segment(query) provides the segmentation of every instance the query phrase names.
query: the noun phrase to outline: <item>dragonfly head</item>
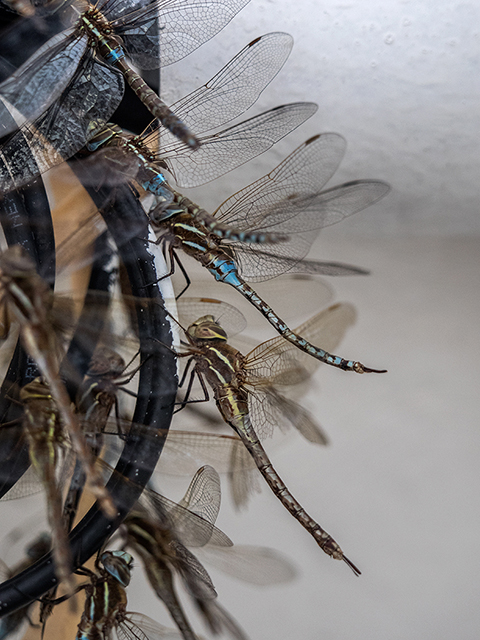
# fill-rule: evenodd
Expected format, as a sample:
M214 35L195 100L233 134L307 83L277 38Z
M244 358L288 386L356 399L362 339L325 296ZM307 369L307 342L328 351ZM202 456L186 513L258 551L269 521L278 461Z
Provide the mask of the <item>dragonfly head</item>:
M116 550L112 551L107 551L101 554L100 560L106 571L118 581L122 586L127 587L131 578L131 571L133 563L133 557L127 552L120 550Z
M212 315L205 315L200 318L189 326L187 330L187 338L194 344L200 342L227 341L227 335L225 331L215 320Z

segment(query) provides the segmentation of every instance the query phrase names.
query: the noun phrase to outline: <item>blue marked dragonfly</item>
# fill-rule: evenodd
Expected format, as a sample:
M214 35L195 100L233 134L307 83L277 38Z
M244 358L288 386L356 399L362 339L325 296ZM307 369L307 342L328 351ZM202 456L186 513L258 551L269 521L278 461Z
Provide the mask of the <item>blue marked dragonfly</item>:
M248 244L231 240L227 242L211 233L195 216L200 207L176 192L173 203L166 208L162 204L150 212L149 216L158 233L158 241L163 243L169 254L171 266L169 276L174 270L177 249L181 249L207 269L217 281L229 284L245 297L285 339L315 358L340 369L357 373L384 372L331 354L291 330L275 312L247 283L269 279L284 273L352 274L360 271L347 265L302 260L318 235L318 230L357 212L376 202L389 192L389 186L384 182L372 180L356 180L322 191L323 187L336 170L343 156L346 144L343 137L333 132L312 137L292 153L271 172L227 199L212 215L218 222L249 233L286 233L291 239L271 246Z
M105 183L113 185L132 177L146 190L158 195L165 206L174 198L162 172L166 169L172 174L178 185L186 187L197 186L220 176L264 152L315 113L317 106L312 103L296 103L280 106L219 132L218 128L241 114L251 106L283 65L291 50L292 37L284 33L270 33L255 39L245 47L219 72L205 84L171 107L197 132L202 146L195 153L184 147L154 121L141 135L128 136L117 125L109 125L92 138L85 149L95 153L77 169L83 182L88 181L88 169L97 180L99 170L105 174ZM203 211L203 220L213 223L212 217ZM213 226L220 227L218 221Z
M126 611L127 601L126 588L130 582L133 559L127 551L104 551L96 563L95 572L85 568L77 570L78 574L89 578L89 582L80 586L77 590L84 590L86 595L84 608L76 636L76 640L111 640L113 630L120 640L181 640L182 636L176 631L166 628L144 615ZM57 603L64 600L60 598Z
M172 518L169 511L156 503L155 494L147 492L142 497L137 509L130 513L124 522L127 531L126 544L134 554L142 559L147 577L156 594L165 603L185 640L194 640L194 635L176 592L174 581L176 574L180 577L207 625L214 634L227 629L232 637L243 640L246 636L228 613L218 604L213 586L203 567L186 547L194 547L196 555L200 549L208 549L208 557L214 565L234 576L255 584L276 584L290 580L295 574L294 568L273 550L257 547L218 544L217 537L206 538L203 530L198 531L191 517L187 531L184 525L179 527L177 518ZM179 504L202 520L214 525L220 506L220 479L214 468L205 465L195 475Z
M137 3L126 0L101 0L96 3L72 2L71 12L75 19L72 26L51 39L0 86L0 136L10 135L1 147L0 187L4 190L13 188L39 172L31 155L35 157L41 171L74 155L108 120L123 96L124 78L151 112L193 149L198 145L198 141L126 62L126 55L138 66L148 69L172 64L190 53L222 29L249 0L226 0L206 3L202 0L144 0ZM17 132L17 114L26 121ZM6 166L12 171L10 178Z

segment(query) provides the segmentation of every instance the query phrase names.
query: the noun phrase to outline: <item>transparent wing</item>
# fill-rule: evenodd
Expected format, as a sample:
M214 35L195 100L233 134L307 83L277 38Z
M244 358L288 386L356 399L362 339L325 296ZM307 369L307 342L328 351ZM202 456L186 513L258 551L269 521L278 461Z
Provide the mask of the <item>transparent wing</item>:
M173 540L170 546L174 553L175 559L174 561L176 569L181 576L189 592L196 598L203 600L209 600L218 597L214 585L207 571L195 556L182 544Z
M124 85L122 75L90 58L85 61L83 68L77 72L60 99L55 103L38 119L31 124L25 124L0 147L0 189L7 191L18 187L54 166L69 158L81 148L90 137L100 130L121 101Z
M268 174L233 195L221 204L215 213L216 217L223 222L243 228L264 228L290 219L298 213L297 201L318 194L335 172L345 154L346 142L342 136L334 133L326 133L309 139L294 151Z
M123 621L115 627L115 632L119 640L183 640L180 632L167 628L148 617L139 613L127 613Z
M223 0L212 2L205 2L205 0L158 0L151 4L152 11L159 12L160 18L160 26L161 66L164 67L178 61L192 52L215 35L247 4L250 0Z
M328 444L328 438L311 414L300 405L282 395L272 386L266 384L260 389L252 390L249 394L248 401L249 413L252 424L260 438L270 437L277 426L286 431L292 424L306 440L315 444L324 445Z
M44 490L44 486L33 466L30 466L27 470L11 489L2 496L1 501L11 500L26 497L40 493ZM58 466L56 474L57 479L56 483L58 487L64 487L73 469L74 461L74 453L70 451L64 455L62 462Z
M102 11L112 23L116 32L124 37L128 52L137 64L146 68L164 67L180 60L192 52L219 32L250 0L223 0L219 2L207 3L203 0L143 0L139 3L135 0L105 0L100 6ZM155 16L159 16L160 34L151 26ZM160 62L157 54L160 42Z
M215 527L213 522L197 513L188 509L184 504L174 502L152 490L146 489L139 501L142 506L155 517L155 512L160 514L167 512L169 521L173 527L176 537L187 547L199 547L209 543L219 546L232 546L232 541L220 530ZM198 494L197 501L202 503L202 508L205 512L218 510L219 504L215 502L217 497L209 493L208 489L204 489Z
M276 256L275 261L276 270L286 274L320 275L335 276L369 275L369 271L360 267L343 263L322 261L320 260L299 260L295 258ZM268 253L263 257L268 260Z
M279 552L271 548L248 545L235 545L228 549L219 549L209 545L197 551L198 556L206 563L237 579L253 584L263 586L290 582L297 574L297 570L288 558Z
M206 137L200 137L201 147L191 154L180 145L171 146L167 154L162 152L161 157L174 177L178 185L187 188L201 185L214 179L243 164L264 152L312 116L318 108L314 103L293 103L270 110L223 131Z
M219 322L229 335L234 335L241 332L246 326L246 320L242 313L235 307L225 302L222 302L213 298L180 298L177 302L177 307L180 324L185 329L201 317L207 315L213 315L215 321Z
M138 66L143 69L153 69L163 66L161 56L161 36L160 17L158 9L158 0L107 0L101 4L100 10L111 24L116 34L120 35L125 49L130 59Z
M293 43L292 37L285 33L269 33L253 40L231 60L212 78L205 84L183 98L171 105L171 110L193 131L198 135L221 126L245 112L257 99L260 94L282 67L291 51ZM171 146L178 147L176 140L163 129L159 129L148 141L155 149L158 144L158 137L161 136L160 148L168 154Z
M200 612L203 616L205 623L214 634L228 633L228 635L236 640L248 640L248 637L236 621L218 602L218 600L209 600L207 601L197 602Z
M208 464L214 466L218 472L228 474L231 494L235 504L239 508L244 506L252 493L259 490L258 471L255 463L239 438L234 435L204 433L171 429L167 435L167 439L158 468L156 472L160 481L162 474L181 476L194 474L201 465ZM120 452L122 444L119 438L109 438L108 448L112 451ZM115 432L116 428L112 423L111 427ZM154 432L151 437L156 437Z
M18 124L13 117L18 113L18 117L22 120L32 121L41 114L58 98L68 85L87 49L88 41L86 36L79 37L75 35L73 29L69 29L52 38L44 45L7 79L0 84L0 137L6 136L18 128Z
M302 383L316 370L320 363L279 336L262 343L248 354L245 367L248 374L247 381L254 389L261 386L264 381L269 385L281 387ZM334 350L350 326L355 322L356 314L354 307L347 303L337 303L317 314L295 329L295 332L313 344L321 342L326 350L330 352Z
M322 191L322 187L335 171L344 153L345 141L339 134L329 133L313 137L297 149L270 173L232 196L221 205L214 214L221 222L242 230L247 229L251 231L283 233L291 236L289 241L273 246L256 246L235 243L234 248L241 276L250 282L269 278L294 269L302 273L302 265L295 266L306 254L321 228L335 223L371 205L387 194L390 188L386 183L372 180L361 180L349 182L327 190ZM318 265L306 263L305 272L318 269Z
M179 501L179 505L192 512L213 524L215 523L219 512L221 501L221 488L219 475L213 467L206 465L197 471L190 484L183 498Z

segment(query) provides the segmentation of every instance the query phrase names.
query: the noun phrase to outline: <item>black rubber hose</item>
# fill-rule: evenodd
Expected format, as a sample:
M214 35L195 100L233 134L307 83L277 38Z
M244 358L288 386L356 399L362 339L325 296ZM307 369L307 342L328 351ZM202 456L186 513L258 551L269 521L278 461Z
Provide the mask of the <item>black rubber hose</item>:
M157 277L150 244L147 239L147 220L138 200L126 184L116 190L115 202L102 214L109 230L116 243L127 271L133 295L151 300L151 304L138 306L137 316L142 365L140 372L138 395L132 430L116 467L117 472L107 484L111 496L118 508L118 518L111 522L94 505L73 531L70 538L74 566L79 567L91 557L105 542L120 524L134 504L153 472L163 447L171 419L176 395L177 381L175 357L169 349L160 345L171 345L172 338L169 324L156 283ZM39 598L57 583L50 553L28 569L0 585L0 615L5 615ZM106 201L106 191L89 189L91 197L101 203ZM158 429L162 430L155 439L152 435ZM149 438L143 437L148 430Z

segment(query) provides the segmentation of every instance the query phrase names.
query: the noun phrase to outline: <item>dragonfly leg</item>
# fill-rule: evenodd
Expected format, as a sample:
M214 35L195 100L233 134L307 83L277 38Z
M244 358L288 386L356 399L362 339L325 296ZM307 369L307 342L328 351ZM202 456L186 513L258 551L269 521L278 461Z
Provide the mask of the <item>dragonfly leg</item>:
M172 249L173 258L179 266L181 272L184 277L186 283L184 287L178 295L176 295L176 301L187 291L191 284L191 281L177 253Z
M178 403L180 406L173 412L176 413L183 409L187 404L204 402L208 402L210 398L208 392L205 382L202 376L194 369L191 373L189 381L184 398ZM200 399L193 400L189 400L191 391L195 377L197 377L201 385L202 389L204 393L204 398ZM182 387L184 383L193 358L190 358L187 364L185 371L179 384L179 387Z
M57 598L51 599L45 596L39 599L40 602L46 604L55 606L64 602L71 598L74 595L85 589L89 585L84 584L82 585L78 585L73 593L69 593ZM89 576L90 574L85 573L81 573L78 569L75 573L81 575Z

